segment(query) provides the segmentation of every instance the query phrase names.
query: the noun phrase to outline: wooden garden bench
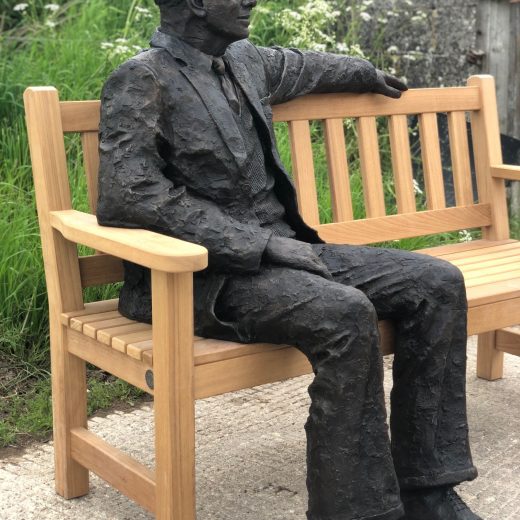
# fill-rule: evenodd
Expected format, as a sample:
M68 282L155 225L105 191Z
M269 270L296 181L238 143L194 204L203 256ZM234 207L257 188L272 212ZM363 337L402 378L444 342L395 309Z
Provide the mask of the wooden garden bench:
M95 216L72 209L63 132L81 133L91 212L95 213L97 194L99 101L60 102L55 88L29 88L24 95L49 300L54 414L54 436L57 492L68 499L88 493L88 471L93 471L161 519L191 520L195 518L194 470L195 466L194 399L288 378L310 372L308 360L294 347L262 344L248 345L193 337L192 273L208 265L205 248L148 231L98 227ZM520 323L520 242L510 239L506 203L504 179L520 179L520 167L502 165L494 82L490 76L470 77L467 87L409 90L398 101L371 94L332 94L307 96L274 108L274 121L288 121L292 150L293 171L302 214L327 242L363 244L470 228L481 228L483 239L422 250L426 254L442 257L460 267L466 279L469 303L469 334L479 334L478 375L492 380L502 376L503 352L520 354L520 340L509 327ZM85 361L95 365L154 395L156 467L153 472L87 430ZM84 304L83 288L122 280L122 258L152 269L153 327L123 318L117 311L116 299ZM334 223L320 225L309 120L323 120ZM353 220L343 118L356 118L366 214L366 219ZM388 116L397 209L397 215L386 216L375 116ZM418 115L427 209L418 211L414 191L407 115ZM446 208L436 113L447 113L456 204ZM478 202L474 201L466 125L467 113L470 117L478 188ZM392 352L392 324L384 321L381 325L383 354ZM77 242L97 250L96 255L78 257Z

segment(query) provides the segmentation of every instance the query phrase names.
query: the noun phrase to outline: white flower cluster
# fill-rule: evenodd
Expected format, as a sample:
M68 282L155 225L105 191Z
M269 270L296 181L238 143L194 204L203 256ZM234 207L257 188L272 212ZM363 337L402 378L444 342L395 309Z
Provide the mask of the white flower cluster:
M133 44L126 38L118 38L113 42L102 42L100 46L102 50L108 51L108 54L112 57L116 56L125 57L129 57L142 50L141 46Z
M459 241L462 242L468 242L473 240L473 236L471 234L468 230L462 230L460 231L459 232Z
M29 6L27 3L18 3L20 4L16 4L13 8L14 11L18 12L22 12L26 11Z
M324 51L330 48L334 48L336 44L335 40L330 34L329 28L331 24L338 19L340 13L335 7L334 3L326 0L308 0L306 3L295 9L285 8L275 16L283 29L289 33L294 35L290 44L297 47L320 51Z
M135 9L135 20L138 21L142 19L152 18L153 16L152 12L147 8L142 7L140 6L136 6Z

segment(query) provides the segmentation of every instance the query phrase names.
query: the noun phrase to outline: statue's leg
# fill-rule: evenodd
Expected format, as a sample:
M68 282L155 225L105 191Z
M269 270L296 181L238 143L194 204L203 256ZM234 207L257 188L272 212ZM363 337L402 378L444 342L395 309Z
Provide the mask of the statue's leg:
M469 447L465 392L467 303L463 278L459 270L447 262L423 255L396 250L345 246L315 246L337 281L361 289L374 305L380 318L392 318L396 326L396 340L393 377L391 428L394 463L401 488L408 489L444 485L453 485L476 477Z
M309 388L311 399L310 413L306 426L308 445L308 460L309 520L391 520L401 518L403 511L390 451L382 382L382 361L378 347L377 317L373 306L362 292L303 271L284 268L271 268L253 276L238 277L229 282L217 302L217 315L225 321L236 322L241 340L294 344L304 352L312 363L316 376Z

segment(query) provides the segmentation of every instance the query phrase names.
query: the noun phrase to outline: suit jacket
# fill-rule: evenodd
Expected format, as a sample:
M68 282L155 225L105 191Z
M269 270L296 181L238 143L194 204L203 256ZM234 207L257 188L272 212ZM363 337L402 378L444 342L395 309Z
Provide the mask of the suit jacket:
M209 268L195 277L195 302L197 333L219 337L233 336L233 325L220 321L215 314L215 303L226 278L238 273L255 272L262 268L262 256L272 231L262 227L254 211L250 186L244 175L246 158L244 143L218 78L213 72L211 58L174 36L157 31L151 42L151 48L124 63L106 80L101 99L99 196L97 216L101 225L145 228L203 245L209 250ZM296 239L311 243L321 242L316 232L305 224L298 212L294 187L281 162L276 146L272 122L272 105L312 92L371 91L376 79L376 69L367 61L346 56L289 49L256 47L246 39L230 45L224 57L230 74L249 102L257 130L266 150L266 160L275 178L275 193L286 210L286 219L296 233ZM125 264L125 281L120 300L120 310L125 315L141 321L151 321L150 275L147 270L131 264Z

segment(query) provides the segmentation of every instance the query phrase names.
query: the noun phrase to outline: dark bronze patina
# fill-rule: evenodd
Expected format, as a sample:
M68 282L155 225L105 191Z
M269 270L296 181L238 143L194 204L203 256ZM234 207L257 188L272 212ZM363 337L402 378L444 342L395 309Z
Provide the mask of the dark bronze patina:
M332 54L255 46L247 40L250 14L257 0L155 0L161 10L161 26L152 39L150 48L123 64L106 82L102 96L98 221L103 225L146 228L203 245L209 250L209 268L195 276L196 334L245 342L269 342L295 345L309 358L316 376L309 389L311 404L307 425L309 520L399 519L468 520L479 518L461 503L451 487L477 476L469 450L465 395L466 298L462 274L451 264L426 256L396 250L323 244L316 232L304 223L297 210L295 191L278 155L273 131L271 106L311 92L373 92L397 98L407 86L361 59ZM126 317L151 322L150 272L128 263L119 308ZM377 318L390 318L396 323L396 336L390 443L384 404Z

